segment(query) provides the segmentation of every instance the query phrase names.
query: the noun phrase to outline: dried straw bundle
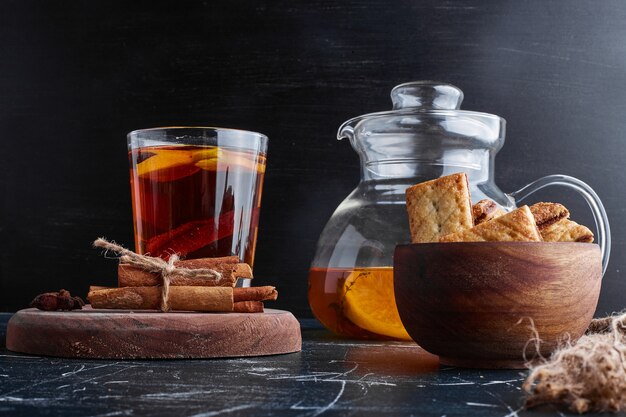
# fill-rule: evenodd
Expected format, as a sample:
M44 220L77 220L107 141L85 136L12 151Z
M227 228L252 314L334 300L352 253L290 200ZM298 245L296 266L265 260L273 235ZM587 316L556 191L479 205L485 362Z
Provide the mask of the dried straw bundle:
M569 408L573 412L582 413L590 411L601 412L626 410L626 312L619 315L593 321L587 333L574 344L568 343L553 353L550 359L537 366L531 366L529 375L523 385L524 390L529 394L525 402L528 408L550 403Z

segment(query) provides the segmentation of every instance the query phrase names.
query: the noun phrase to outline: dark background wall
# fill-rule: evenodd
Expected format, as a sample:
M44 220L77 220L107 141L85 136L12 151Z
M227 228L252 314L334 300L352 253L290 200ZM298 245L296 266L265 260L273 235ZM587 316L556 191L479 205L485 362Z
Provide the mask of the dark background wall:
M497 159L496 178L502 190L511 191L542 175L561 173L577 176L594 187L606 205L613 227L613 257L605 278L598 314L626 307L625 221L626 41L626 7L622 1L354 1L338 2L248 1L162 2L92 1L42 2L5 0L0 8L0 311L24 307L35 294L64 287L83 295L91 283L114 284L115 265L89 246L101 234L132 247L132 225L125 134L132 129L168 125L213 125L257 130L270 136L269 161L264 192L255 272L259 283L275 283L281 291L278 305L304 317L310 315L306 300L307 271L318 235L334 208L358 181L358 160L348 143L334 140L338 124L355 115L390 108L389 90L398 83L420 79L436 79L453 83L465 90L464 108L495 113L508 120L507 143ZM575 220L593 224L584 203L572 193L551 192L542 196L569 205Z

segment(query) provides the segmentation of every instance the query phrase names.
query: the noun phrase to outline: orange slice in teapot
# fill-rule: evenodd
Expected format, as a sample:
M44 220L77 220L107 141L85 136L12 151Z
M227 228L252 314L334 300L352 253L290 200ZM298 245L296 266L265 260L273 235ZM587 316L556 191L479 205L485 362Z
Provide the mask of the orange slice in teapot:
M355 324L366 330L379 334L405 340L412 340L404 328L399 316L394 298L393 275L393 268L381 268L352 272L346 279L341 289L342 305L343 314Z

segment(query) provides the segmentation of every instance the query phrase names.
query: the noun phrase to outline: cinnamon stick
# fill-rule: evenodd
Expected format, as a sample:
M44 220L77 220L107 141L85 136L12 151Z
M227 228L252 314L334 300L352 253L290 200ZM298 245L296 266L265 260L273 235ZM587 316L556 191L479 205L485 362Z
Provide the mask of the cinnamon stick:
M239 263L239 259L236 255L230 257L194 259L178 261L174 265L179 268L196 269L213 269L222 274L222 279L216 282L214 279L190 278L174 274L170 276L170 285L175 286L213 286L234 287L237 278L253 278L252 271L249 265L244 263ZM118 287L127 287L155 286L161 284L161 279L158 274L146 271L138 267L125 263L120 263L118 267Z
M261 313L264 311L264 307L263 302L259 301L240 301L234 303L233 311L243 313Z
M239 302L252 301L257 301L276 300L278 295L278 294L274 286L262 286L260 287L233 288L233 298L235 303Z
M217 312L228 312L234 310L233 287L171 286L169 292L169 305L172 310ZM91 288L87 297L93 308L116 309L159 309L161 301L161 286L143 286L141 287L106 288Z
M181 266L193 269L199 268L210 267L211 265L224 264L236 264L240 262L239 257L235 255L231 256L217 257L190 259L180 260L175 263L176 266Z

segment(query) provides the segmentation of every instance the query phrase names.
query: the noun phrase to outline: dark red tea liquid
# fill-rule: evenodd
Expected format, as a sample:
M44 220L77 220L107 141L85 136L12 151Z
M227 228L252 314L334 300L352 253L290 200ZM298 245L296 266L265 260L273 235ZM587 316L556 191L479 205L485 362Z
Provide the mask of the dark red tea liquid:
M129 152L136 249L138 253L166 258L175 253L184 258L216 257L238 255L243 263L253 264L258 225L262 186L266 160L265 155L220 147L178 145L170 146L146 147Z

